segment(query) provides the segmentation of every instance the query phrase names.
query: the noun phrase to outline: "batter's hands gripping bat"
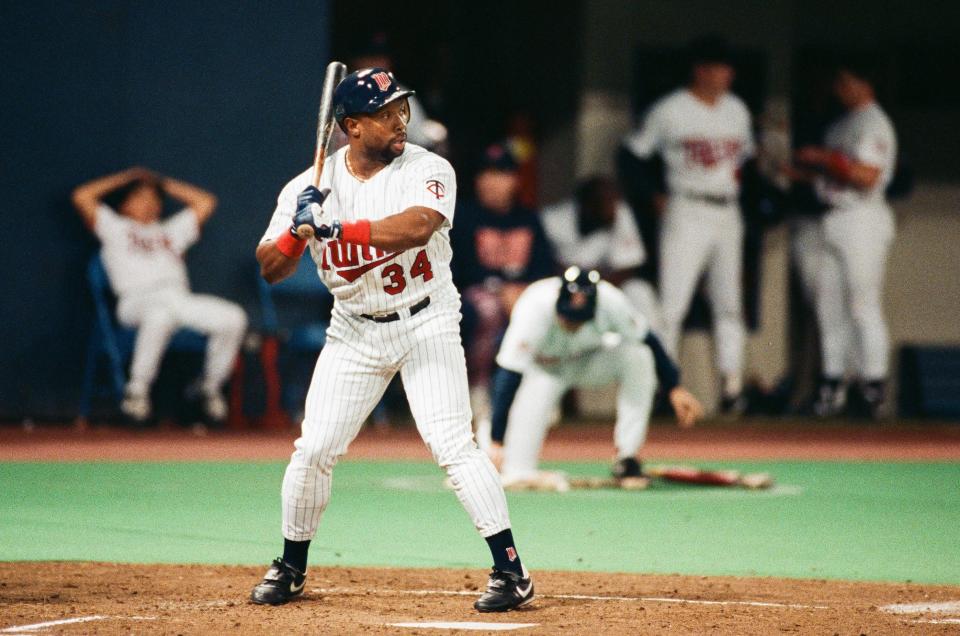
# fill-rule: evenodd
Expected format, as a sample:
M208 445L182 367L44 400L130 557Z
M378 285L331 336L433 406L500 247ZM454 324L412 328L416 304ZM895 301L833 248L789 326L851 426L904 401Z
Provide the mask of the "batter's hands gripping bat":
M333 94L336 87L346 74L346 65L337 61L331 61L326 69L318 115L318 122L316 146L314 161L314 187L319 187L320 180L334 123L333 102ZM297 227L297 235L302 239L312 238L314 234L313 225L303 224Z

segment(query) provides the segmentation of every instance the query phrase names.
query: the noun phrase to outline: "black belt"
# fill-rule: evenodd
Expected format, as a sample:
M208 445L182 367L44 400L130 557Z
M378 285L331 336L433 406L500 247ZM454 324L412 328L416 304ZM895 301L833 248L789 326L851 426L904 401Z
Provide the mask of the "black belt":
M375 315L365 314L360 314L361 317L378 323L387 323L399 320L401 315L397 312L393 312L388 314ZM411 306L409 310L410 316L412 316L418 313L429 305L431 301L429 295L422 300Z
M737 197L704 193L684 192L680 195L688 199L705 203L716 206L727 206L733 204L738 200Z

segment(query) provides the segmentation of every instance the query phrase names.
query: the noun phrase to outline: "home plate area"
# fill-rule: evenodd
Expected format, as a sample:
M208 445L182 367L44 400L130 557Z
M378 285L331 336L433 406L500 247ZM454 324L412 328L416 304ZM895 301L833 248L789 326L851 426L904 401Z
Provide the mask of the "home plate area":
M183 565L137 565L71 562L0 563L0 634L171 633L384 633L403 634L508 632L522 634L588 633L729 634L791 632L808 633L956 633L960 619L960 587L839 581L558 572L536 572L537 599L529 606L506 614L478 614L471 605L486 584L486 572L481 570L312 567L304 597L280 608L251 605L247 600L250 589L262 575L262 567Z

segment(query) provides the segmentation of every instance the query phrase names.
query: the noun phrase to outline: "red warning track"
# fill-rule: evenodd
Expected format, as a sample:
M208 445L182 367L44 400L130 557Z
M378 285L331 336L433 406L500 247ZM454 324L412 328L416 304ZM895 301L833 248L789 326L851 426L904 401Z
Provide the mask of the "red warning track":
M741 423L709 423L685 431L668 424L653 424L642 456L649 460L765 460L797 459L801 460L960 461L960 425L924 425L826 424L805 422L752 421ZM39 426L27 431L19 426L0 426L0 461L125 461L282 460L290 455L296 432L214 432L200 436L186 429L168 429L137 432L115 427L94 427L84 432L61 426ZM613 453L611 425L596 424L561 425L550 432L543 456L549 460L609 460ZM428 452L411 424L383 432L365 429L351 445L347 458L368 459L429 459Z

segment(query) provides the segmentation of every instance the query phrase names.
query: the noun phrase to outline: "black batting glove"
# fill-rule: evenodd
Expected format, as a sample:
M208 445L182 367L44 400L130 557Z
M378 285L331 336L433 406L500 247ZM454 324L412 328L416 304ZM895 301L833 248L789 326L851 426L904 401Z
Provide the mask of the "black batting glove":
M315 235L319 235L319 229L316 223L315 212L321 212L321 206L330 193L330 188L319 190L311 185L304 189L297 197L297 209L292 221L290 232L293 236L297 236L297 228L303 225L308 225L314 228Z
M334 240L339 239L342 234L342 223L338 220L333 220L328 224L322 224L315 229L316 235L319 238Z

